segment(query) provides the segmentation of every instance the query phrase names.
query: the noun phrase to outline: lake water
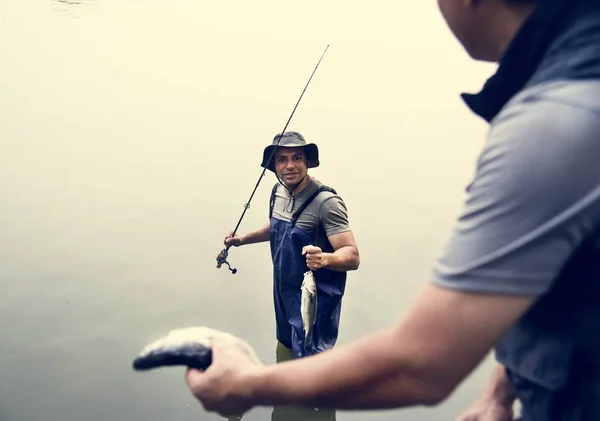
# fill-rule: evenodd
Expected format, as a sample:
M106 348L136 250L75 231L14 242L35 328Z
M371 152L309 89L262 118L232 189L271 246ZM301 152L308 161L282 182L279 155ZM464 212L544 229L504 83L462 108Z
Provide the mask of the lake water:
M73 1L0 0L0 388L0 421L85 421L216 420L221 417L206 414L185 388L182 369L172 368L139 374L131 370L132 358L146 343L173 328L199 324L228 331L249 341L266 362L276 361L271 289L271 265L267 243L231 250L230 259L238 274L214 267L224 234L234 227L259 176L262 150L284 125L326 44L331 45L289 125L320 145L322 166L309 173L337 189L346 202L363 263L358 271L350 273L341 320L339 345L398 321L421 288L459 210L487 127L461 104L459 92L478 90L493 68L471 62L445 26L433 1L408 6L392 0L373 5L310 1L296 5L280 2L214 2L137 0ZM489 358L441 406L393 411L337 412L336 420L451 420L472 401L487 379L491 366ZM275 179L269 173L262 181L239 231L253 230L266 222L268 196ZM244 420L330 419L326 416L259 408L245 415Z

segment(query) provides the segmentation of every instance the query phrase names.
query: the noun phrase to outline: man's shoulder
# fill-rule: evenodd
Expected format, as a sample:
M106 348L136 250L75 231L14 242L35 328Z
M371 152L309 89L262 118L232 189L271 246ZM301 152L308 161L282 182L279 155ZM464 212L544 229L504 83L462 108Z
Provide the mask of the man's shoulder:
M492 127L503 122L507 116L513 115L515 111L532 110L539 108L538 106L543 105L547 107L553 107L559 112L563 112L566 110L583 110L600 118L600 79L592 79L582 80L558 80L541 83L526 87L512 98L498 115L491 123Z
M569 165L577 166L577 161L586 160L590 153L597 153L600 140L600 80L566 80L542 83L525 89L511 100L492 122L486 143L480 157L484 162L486 157L494 160L522 162L524 158L536 161L543 157L556 163L560 162L561 157L569 156ZM530 165L528 170L536 172L536 165Z
M276 193L277 192L281 189L282 185L281 182L278 181L272 186L271 191L272 193Z
M308 209L308 213L316 215L323 220L328 222L337 218L341 218L347 222L347 210L346 205L336 189L333 187L317 179L313 178L309 186L310 191L307 194L307 198L314 195Z
M578 246L600 227L600 175L596 158L600 155L600 81L563 81L542 84L528 88L510 102L492 123L486 142L477 162L475 176L468 190L469 194L446 249L436 264L434 277L440 284L464 289L525 294L539 294L548 291L565 264L572 256Z
M541 101L548 101L585 110L600 116L600 79L591 79L589 80L568 80L545 84L547 86L541 86L537 95Z
M314 185L315 186L313 192L320 191L315 198L315 204L322 204L326 202L331 202L332 206L336 206L335 203L341 204L345 203L338 192L334 187L315 179L313 179ZM335 199L333 201L330 199Z

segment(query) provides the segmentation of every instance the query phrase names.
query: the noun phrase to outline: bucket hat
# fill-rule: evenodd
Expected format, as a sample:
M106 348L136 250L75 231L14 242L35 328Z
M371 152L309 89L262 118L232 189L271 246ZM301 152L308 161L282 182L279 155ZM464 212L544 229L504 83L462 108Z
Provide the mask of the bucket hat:
M274 155L267 168L266 164L272 152L275 147L299 147L303 148L307 158L307 168L319 167L319 151L317 145L313 143L306 143L305 139L299 132L289 131L281 135L281 133L277 134L273 139L272 144L266 147L263 152L263 157L261 167L266 168L275 173L275 162Z

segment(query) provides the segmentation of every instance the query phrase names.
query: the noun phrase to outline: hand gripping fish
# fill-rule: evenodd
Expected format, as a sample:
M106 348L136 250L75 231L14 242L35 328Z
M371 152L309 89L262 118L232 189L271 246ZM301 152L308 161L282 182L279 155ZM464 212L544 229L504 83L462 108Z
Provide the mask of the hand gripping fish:
M316 320L317 308L317 290L316 283L313 272L310 270L304 273L304 277L301 288L302 293L301 298L301 314L303 323L303 327L305 335L304 348L308 350L312 348L313 344L313 328Z
M169 366L185 366L201 370L207 369L212 364L212 353L211 342L216 339L228 346L234 347L241 351L252 361L258 364L263 364L253 348L245 341L228 333L202 326L196 326L170 330L167 335L150 343L140 351L133 361L133 368L137 371L144 371Z

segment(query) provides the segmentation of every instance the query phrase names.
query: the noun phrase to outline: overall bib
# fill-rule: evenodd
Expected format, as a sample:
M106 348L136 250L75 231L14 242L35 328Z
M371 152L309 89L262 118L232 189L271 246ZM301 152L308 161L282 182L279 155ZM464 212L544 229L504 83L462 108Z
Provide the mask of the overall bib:
M309 270L306 264L306 257L302 255L302 247L315 244L309 233L296 226L296 222L301 214L317 195L324 191L336 192L330 187L322 186L309 197L293 215L290 222L273 217L273 207L275 199L276 184L271 195L269 216L270 220L270 246L273 265L273 292L276 321L276 336L278 341L291 350L293 358L298 358L324 351L333 347L337 340L341 308L341 303L345 288L347 273L322 268L314 272L317 289L317 309L316 320L313 331L313 345L311 349L304 350L304 333L301 312L301 286L305 272ZM330 247L324 252L334 252Z

